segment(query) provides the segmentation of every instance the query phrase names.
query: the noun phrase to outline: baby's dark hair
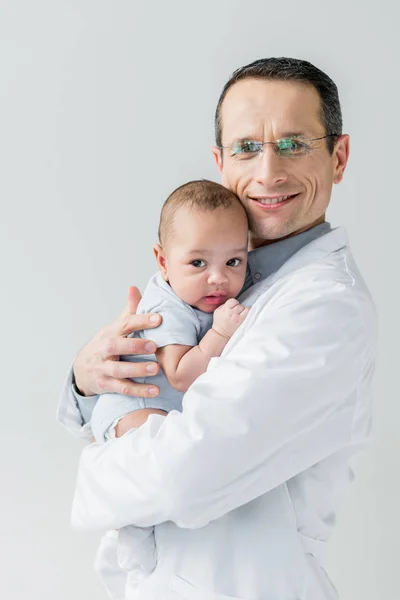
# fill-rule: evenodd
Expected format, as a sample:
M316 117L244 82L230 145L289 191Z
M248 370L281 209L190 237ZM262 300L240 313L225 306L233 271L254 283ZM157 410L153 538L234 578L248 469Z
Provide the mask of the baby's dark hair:
M175 189L169 196L162 207L158 232L160 244L163 246L167 236L173 234L174 219L176 212L183 206L206 212L211 212L219 208L230 208L237 205L244 212L247 220L247 215L238 197L234 193L218 183L204 179L191 181Z

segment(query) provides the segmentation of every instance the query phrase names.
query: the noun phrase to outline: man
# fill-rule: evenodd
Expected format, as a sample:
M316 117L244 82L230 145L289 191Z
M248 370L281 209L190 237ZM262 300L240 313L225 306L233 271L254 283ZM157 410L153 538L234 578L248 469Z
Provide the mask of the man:
M139 526L156 525L157 567L136 589L134 598L160 600L166 597L209 600L330 600L338 597L323 568L325 547L334 524L338 501L351 478L349 461L370 440L371 382L376 350L376 318L374 306L351 255L343 229L332 229L325 219L333 185L341 182L349 154L349 137L343 134L340 104L336 87L330 78L308 62L285 58L261 59L236 71L223 89L216 111L216 145L213 151L224 184L239 196L249 215L251 232L248 276L252 285L238 300L253 306L244 324L221 355L184 395L183 412L151 416L145 425L101 446L90 444L82 453L72 515L74 526L88 530L112 530L131 524ZM115 323L101 331L77 356L59 411L59 419L78 434L90 436L90 412L99 392L112 392L148 396L151 390L125 379L144 376L146 365L118 361L118 355L155 351L125 337L132 330L153 326L149 317L132 316L139 294L131 288L129 306Z

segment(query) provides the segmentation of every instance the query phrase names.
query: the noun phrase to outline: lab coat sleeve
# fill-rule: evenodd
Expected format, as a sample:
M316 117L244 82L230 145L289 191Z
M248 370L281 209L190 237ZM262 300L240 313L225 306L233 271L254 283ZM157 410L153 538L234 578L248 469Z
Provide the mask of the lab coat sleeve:
M296 284L293 277L284 282L268 303L257 302L221 357L212 360L206 373L199 377L185 394L182 413L173 411L166 417L152 414L142 427L102 446L92 444L84 449L81 457L72 512L72 525L78 529L91 530L117 528L129 524L145 526L171 520L181 527L197 528L258 497L348 445L351 440L352 426L363 368L373 360L371 327L349 282L321 281L311 275L308 280L303 277Z
M93 410L98 397L97 395L86 397L80 396L75 389L72 366L66 378L57 409L56 418L68 431L77 437L90 441L93 437L90 421Z

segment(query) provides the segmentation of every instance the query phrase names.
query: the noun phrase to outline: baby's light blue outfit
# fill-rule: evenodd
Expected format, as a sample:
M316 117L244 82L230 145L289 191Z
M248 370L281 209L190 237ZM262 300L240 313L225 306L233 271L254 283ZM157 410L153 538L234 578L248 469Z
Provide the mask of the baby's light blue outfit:
M158 327L133 333L130 337L137 337L149 339L155 342L159 348L172 344L185 345L195 347L211 327L213 320L213 314L204 312L192 307L179 298L158 271L150 280L138 307L137 314L154 312L162 315L162 323ZM93 411L91 422L93 433L97 443L104 443L107 439L106 435L107 431L116 420L129 413L144 408L154 408L168 411L175 410L182 411L182 399L184 394L171 387L161 368L158 374L150 377L136 378L139 383L153 384L159 386L160 392L159 396L155 398L130 397L114 393L103 394L99 398ZM142 361L147 362L157 360L154 354L150 355L121 356L121 360L136 362Z
M214 313L206 313L192 307L180 299L158 271L149 281L137 310L138 314L154 312L162 315L162 324L157 328L136 332L129 336L150 339L156 343L158 348L173 344L196 346L212 325ZM129 413L144 408L156 408L169 412L173 410L182 411L183 393L172 388L161 369L155 376L134 379L140 383L150 383L160 387L160 395L154 398L129 397L114 393L100 395L92 413L91 427L98 444L106 442L108 431L115 421ZM132 526L125 526L118 531L118 565L127 572L127 580L130 587L134 586L156 567L156 550L153 527L143 528ZM121 356L121 360L134 361L156 361L155 355ZM98 574L102 580L102 545L98 553L96 562Z

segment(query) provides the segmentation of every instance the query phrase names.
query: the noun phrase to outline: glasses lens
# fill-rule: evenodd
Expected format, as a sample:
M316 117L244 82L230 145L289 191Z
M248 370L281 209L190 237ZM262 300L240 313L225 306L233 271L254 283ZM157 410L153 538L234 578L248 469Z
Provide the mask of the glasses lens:
M295 138L284 138L275 142L276 148L277 153L281 156L289 156L287 157L301 156L307 153L309 149L309 145L302 140Z
M262 151L262 143L258 141L248 140L241 140L232 144L231 150L233 155L250 156Z

